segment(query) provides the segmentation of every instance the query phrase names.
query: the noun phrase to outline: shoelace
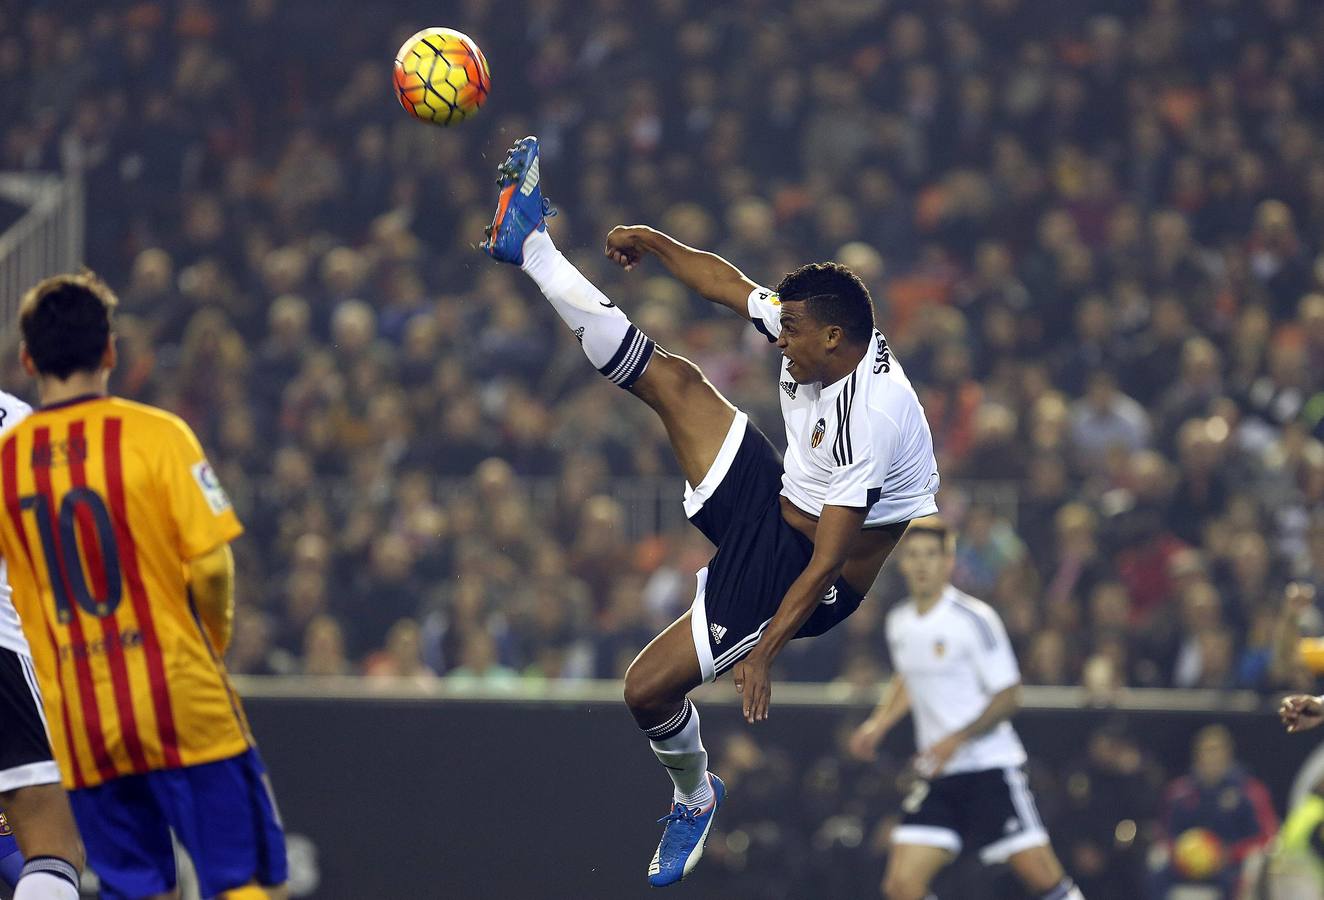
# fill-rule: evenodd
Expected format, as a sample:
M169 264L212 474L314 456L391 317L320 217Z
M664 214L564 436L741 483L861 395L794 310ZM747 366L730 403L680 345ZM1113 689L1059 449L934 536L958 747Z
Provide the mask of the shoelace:
M664 823L683 822L693 825L699 811L698 808L691 808L681 804L676 804L671 813L656 821L660 824Z

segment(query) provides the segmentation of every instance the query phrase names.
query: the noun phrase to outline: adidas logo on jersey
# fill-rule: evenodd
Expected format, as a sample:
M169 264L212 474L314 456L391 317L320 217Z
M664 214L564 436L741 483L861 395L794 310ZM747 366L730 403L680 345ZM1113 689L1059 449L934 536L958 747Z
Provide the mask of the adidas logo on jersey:
M836 585L833 585L823 596L820 602L825 605L830 605L836 602L838 598L838 589Z
M728 629L713 622L710 626L710 630L715 644L720 644L726 634Z
M780 383L782 390L792 399L795 399L798 387L798 383L793 381L784 381Z

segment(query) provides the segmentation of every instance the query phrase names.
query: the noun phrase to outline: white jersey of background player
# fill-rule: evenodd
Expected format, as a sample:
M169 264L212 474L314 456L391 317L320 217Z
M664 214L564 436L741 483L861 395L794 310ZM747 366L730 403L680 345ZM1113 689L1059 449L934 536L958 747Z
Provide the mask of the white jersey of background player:
M31 653L21 628L21 623L12 601L12 590L9 583L6 562L0 557L0 646L26 656ZM7 392L0 391L0 433L6 431L31 414L32 410L28 404Z
M1023 772L1026 753L1009 719L1020 708L1020 672L1004 626L994 609L949 584L955 560L955 543L944 522L936 516L912 522L898 549L899 564L912 596L889 611L885 628L895 674L874 714L851 736L851 751L857 756L871 760L881 739L909 712L914 716L918 753L912 766L921 779L903 805L905 816L894 830L883 891L890 900L922 900L929 895L930 881L964 849L976 850L984 864L1007 863L1031 894L1044 900L1081 900L1080 891L1064 872L1051 846Z

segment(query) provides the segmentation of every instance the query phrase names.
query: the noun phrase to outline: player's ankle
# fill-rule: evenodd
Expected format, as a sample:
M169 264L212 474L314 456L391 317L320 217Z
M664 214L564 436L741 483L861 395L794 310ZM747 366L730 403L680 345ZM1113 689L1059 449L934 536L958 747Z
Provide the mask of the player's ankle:
M79 893L79 873L77 867L68 860L53 856L37 856L28 860L24 866L13 895L16 900L77 900Z
M527 272L534 271L551 257L559 252L548 232L544 230L535 229L526 238L523 247L523 260L519 267Z

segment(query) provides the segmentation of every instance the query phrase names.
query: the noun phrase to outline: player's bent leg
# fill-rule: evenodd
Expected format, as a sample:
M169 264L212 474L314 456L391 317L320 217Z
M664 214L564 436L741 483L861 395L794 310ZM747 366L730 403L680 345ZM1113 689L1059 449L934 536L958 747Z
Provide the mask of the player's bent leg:
M0 799L9 817L25 861L14 892L15 900L77 900L81 872L85 863L84 850L65 792L59 783L28 786L0 794Z
M647 731L665 723L680 711L688 693L701 684L703 679L691 625L691 613L687 611L646 646L630 665L625 676L624 695L626 703L641 729Z
M929 895L929 887L934 877L955 858L955 854L942 847L908 844L893 844L882 886L882 895L889 900L925 900Z
M698 485L711 468L719 453L737 413L736 409L708 380L694 363L659 348L648 368L630 390L657 412L663 423L684 476L691 485Z
M517 142L499 168L500 191L497 209L484 249L497 260L517 265L530 276L578 340L587 358L609 381L638 395L661 415L686 478L696 485L713 463L736 412L691 362L664 352L562 255L547 232L544 219L551 211L542 196L538 139L527 137Z
M1051 846L1043 845L1023 850L1008 857L1007 864L1031 896L1043 900L1083 900L1083 896L1072 880L1065 873Z
M691 613L686 613L659 635L636 658L627 672L624 691L626 702L659 761L674 781L670 811L658 821L666 826L648 870L649 880L653 886L665 886L677 882L690 873L701 857L716 812L725 797L725 785L707 770L708 756L701 740L699 712L686 695L704 680L692 632Z

